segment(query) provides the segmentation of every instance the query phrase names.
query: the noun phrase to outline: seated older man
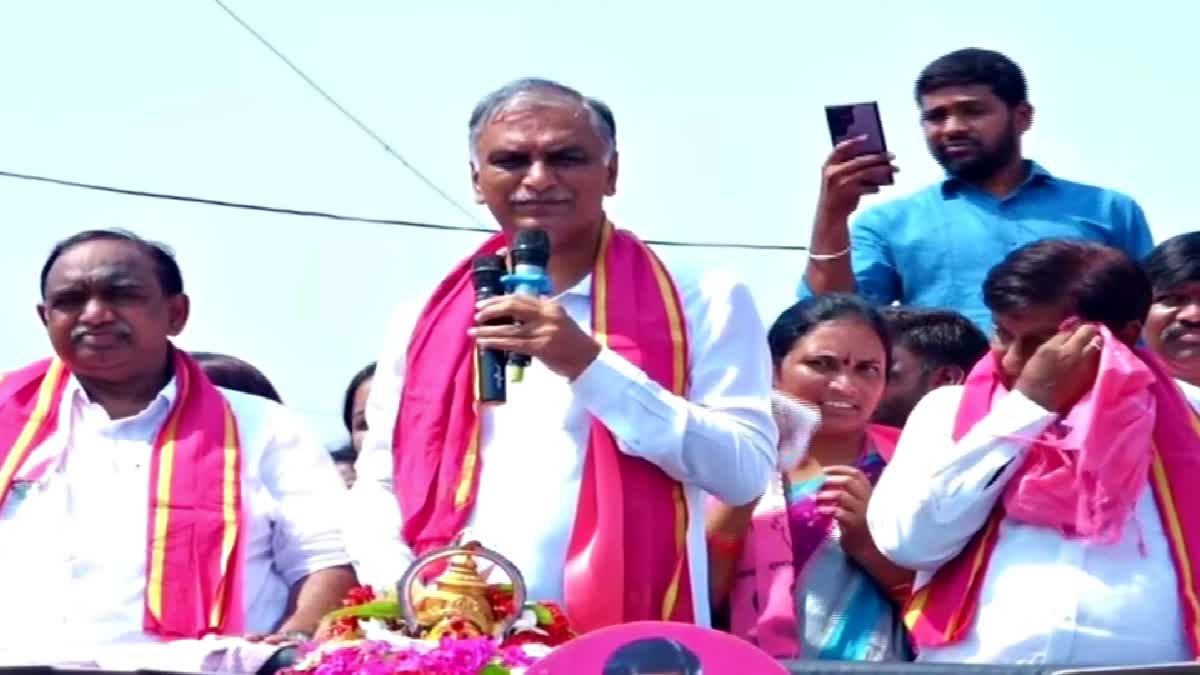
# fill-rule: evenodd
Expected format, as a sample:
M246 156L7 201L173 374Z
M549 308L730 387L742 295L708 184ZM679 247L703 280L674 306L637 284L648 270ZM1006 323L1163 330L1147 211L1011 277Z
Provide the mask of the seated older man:
M355 582L338 525L344 490L327 455L302 421L275 402L215 387L192 358L170 342L184 327L190 310L180 270L169 251L123 231L87 231L57 244L42 269L39 312L56 355L2 376L0 387L0 595L5 601L0 617L0 663L90 661L109 647L196 640L208 636L271 636L270 642L309 633Z

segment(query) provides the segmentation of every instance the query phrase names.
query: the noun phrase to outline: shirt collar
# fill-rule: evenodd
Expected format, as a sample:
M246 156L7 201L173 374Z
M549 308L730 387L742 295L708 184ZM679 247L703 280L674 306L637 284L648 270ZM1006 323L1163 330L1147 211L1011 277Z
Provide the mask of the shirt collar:
M163 408L168 409L173 405L177 396L176 379L173 375L166 385L160 390L155 398L147 404L145 408L134 416L114 421L121 422L140 417L151 411L155 411ZM72 375L67 382L63 397L72 402L74 406L80 408L94 404L76 377Z
M1031 160L1024 160L1027 168L1027 174L1025 179L1012 194L1017 194L1032 185L1048 185L1053 182L1054 176L1038 163ZM966 189L973 189L969 184L954 176L947 174L941 184L942 196L947 199Z
M574 296L590 298L592 294L592 274L589 274L571 287L559 293L556 293L553 297L557 298L565 296Z

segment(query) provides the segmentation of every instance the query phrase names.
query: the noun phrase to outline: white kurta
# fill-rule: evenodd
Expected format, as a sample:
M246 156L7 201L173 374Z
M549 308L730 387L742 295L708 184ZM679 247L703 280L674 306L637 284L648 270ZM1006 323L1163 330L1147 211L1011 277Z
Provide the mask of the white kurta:
M615 435L623 452L650 460L686 486L689 518L688 551L696 620L708 623L707 556L703 531L703 496L706 491L734 505L759 497L775 464L777 433L770 411L771 365L762 322L747 287L711 270L695 276L673 272L687 323L691 362L690 385L686 399L671 394L622 357L607 349L572 383L534 360L521 383L509 386L507 403L484 412L480 487L467 534L511 559L521 571L535 599L562 602L566 554L574 519L591 420L596 416ZM396 318L379 361L367 412L370 429L357 465L358 480L352 492L356 512L372 516L354 519L350 546L362 577L380 585L392 585L411 561L411 552L398 540L401 519L392 484L392 436L404 372L405 351L415 317L406 312ZM556 298L573 320L590 332L592 320L589 277ZM614 298L619 311L637 311L635 298ZM662 537L672 536L665 523Z
M37 448L18 474L11 493L0 510L0 593L5 611L0 611L0 664L53 658L89 660L98 647L156 640L142 633L152 444L176 397L174 380L140 414L113 422L99 405L90 402L73 377L64 392L59 429ZM222 389L236 416L243 454L242 489L248 520L243 601L248 632L271 632L285 616L290 586L312 572L349 563L340 526L347 494L326 451L301 419L273 401Z
M1118 543L1101 545L1064 537L1052 529L1005 519L983 583L977 618L962 641L940 648L922 649L919 660L951 662L1122 665L1190 660L1173 563L1148 478ZM919 403L909 419L894 456L875 489L868 510L868 523L876 545L894 563L918 571L916 586L923 586L940 566L955 557L982 526L1025 456L1029 442L1059 418L1016 391L1007 395L957 444L951 438L963 387L949 386L934 390Z

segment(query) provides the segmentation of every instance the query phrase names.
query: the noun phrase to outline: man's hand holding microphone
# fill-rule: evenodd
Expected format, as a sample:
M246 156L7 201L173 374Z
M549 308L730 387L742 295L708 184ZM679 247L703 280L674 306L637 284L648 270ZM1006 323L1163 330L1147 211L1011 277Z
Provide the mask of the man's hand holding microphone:
M574 381L595 359L601 351L599 343L570 317L557 301L543 296L550 291L545 271L549 255L549 240L543 230L526 230L519 233L511 253L514 272L505 279L512 293L484 298L477 303L476 325L469 330L479 349L507 352L510 377L513 382L520 382L521 371L530 358L536 358L557 374Z

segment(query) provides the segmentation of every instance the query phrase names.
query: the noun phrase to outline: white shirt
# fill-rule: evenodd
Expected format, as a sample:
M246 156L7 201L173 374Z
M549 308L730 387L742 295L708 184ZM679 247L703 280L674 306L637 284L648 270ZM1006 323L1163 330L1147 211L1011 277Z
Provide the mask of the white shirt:
M177 395L173 379L139 415L113 421L99 405L91 402L73 376L65 389L58 428L24 464L0 512L0 594L4 608L0 615L0 663L73 659L64 650L78 650L78 660L89 660L98 648L157 640L142 633L146 564L151 446ZM270 400L222 389L236 416L243 455L241 483L247 522L245 551L244 604L247 632L272 632L285 616L291 586L314 571L349 563L340 526L346 492L327 453L299 417Z
M708 623L707 555L703 531L703 495L706 491L731 504L744 504L760 496L775 464L777 432L770 410L772 371L763 325L747 287L720 273L706 272L697 277L673 273L686 317L691 362L690 387L686 400L669 393L625 359L607 349L572 383L553 373L535 359L520 384L510 384L505 405L484 409L480 486L466 534L510 559L519 568L535 600L562 602L564 566L578 499L591 416L598 418L617 438L622 452L648 459L686 486L689 521L687 544L696 621ZM367 409L369 430L357 465L358 479L351 492L357 512L373 514L348 531L361 578L374 584L391 586L413 558L397 536L402 522L392 484L392 440L412 319L398 315L380 358ZM556 298L572 319L591 332L590 276ZM664 522L662 537L673 536Z
M984 579L977 617L962 642L920 651L919 660L978 663L1037 663L1059 665L1126 665L1190 660L1172 559L1148 478L1119 541L1109 546L1065 538L1054 530L1005 518ZM916 587L924 586L941 565L955 557L983 525L1028 450L1028 439L1035 438L1058 417L1016 391L1008 394L956 445L951 437L963 387L947 386L932 391L913 409L895 454L880 478L868 507L868 525L877 547L896 564L917 571Z
M1185 396L1198 411L1200 411L1200 387L1188 383L1178 379L1177 382L1181 388Z

